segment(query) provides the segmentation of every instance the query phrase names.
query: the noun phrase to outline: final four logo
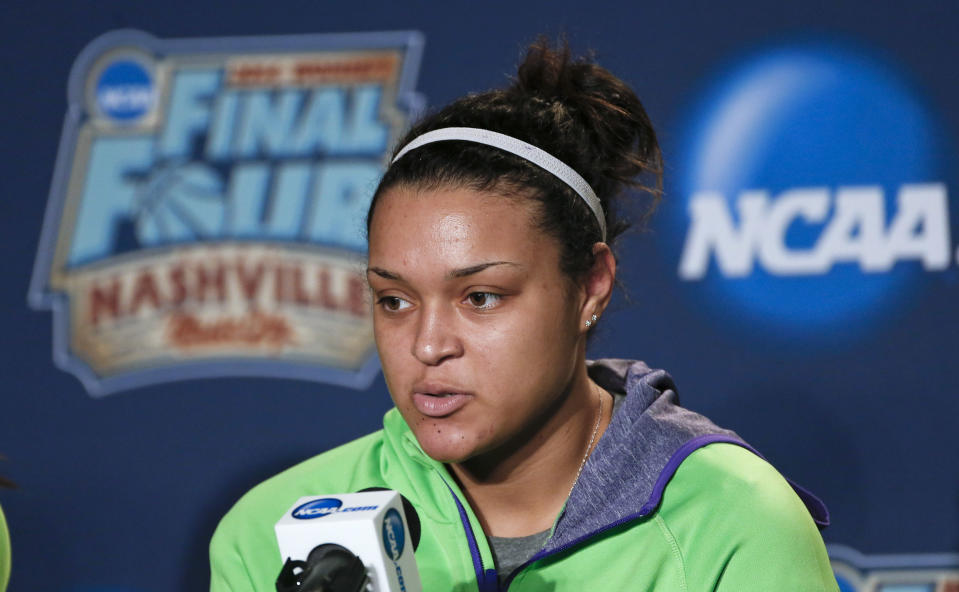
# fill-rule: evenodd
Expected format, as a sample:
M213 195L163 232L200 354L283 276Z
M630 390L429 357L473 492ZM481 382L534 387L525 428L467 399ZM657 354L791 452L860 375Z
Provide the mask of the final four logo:
M388 151L420 102L413 90L422 47L421 36L412 32L244 38L161 40L137 31L114 31L94 41L77 57L69 80L69 105L30 294L31 305L54 311L54 354L57 365L77 375L93 395L145 384L200 376L251 375L292 377L365 387L377 372L362 267L365 258L364 219L372 191L385 166Z

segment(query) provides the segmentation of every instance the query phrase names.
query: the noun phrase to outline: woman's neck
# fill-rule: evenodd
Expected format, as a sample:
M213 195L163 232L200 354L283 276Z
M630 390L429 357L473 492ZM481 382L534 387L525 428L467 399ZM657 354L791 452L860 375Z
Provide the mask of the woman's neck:
M483 527L486 534L505 537L525 536L549 529L563 506L588 453L595 446L611 419L612 397L588 378L584 369L582 375L554 408L545 411L542 420L518 437L495 450L460 463L448 464L449 469L460 485Z

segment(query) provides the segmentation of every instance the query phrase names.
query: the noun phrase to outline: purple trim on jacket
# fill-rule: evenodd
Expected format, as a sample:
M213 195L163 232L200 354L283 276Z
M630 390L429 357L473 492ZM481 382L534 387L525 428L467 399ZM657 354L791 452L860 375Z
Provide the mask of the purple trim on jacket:
M456 504L460 518L466 534L473 564L478 584L479 592L498 592L498 577L495 569L485 570L483 568L481 555L476 538L465 509L455 492L447 485Z

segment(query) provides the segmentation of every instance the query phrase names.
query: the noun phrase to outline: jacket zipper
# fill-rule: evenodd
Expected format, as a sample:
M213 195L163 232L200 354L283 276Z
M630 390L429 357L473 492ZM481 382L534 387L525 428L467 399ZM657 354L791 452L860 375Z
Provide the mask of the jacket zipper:
M464 506L450 486L446 484L456 504L459 514L467 539L478 585L479 592L499 592L498 575L495 569L484 570L478 544L473 530Z
M507 592L514 578L524 569L536 561L565 551L581 543L590 538L633 519L639 518L645 515L634 515L604 527L582 538L573 541L548 553L539 552L510 573L502 587L499 585L497 569L484 569L481 555L475 534L464 506L450 486L444 481L456 505L467 539L477 581L479 592Z
M573 547L608 530L619 526L627 522L648 516L651 512L647 511L628 516L579 538L549 552L538 552L531 558L511 572L501 587L499 583L497 569L484 569L476 537L465 508L460 500L448 483L443 479L456 505L467 539L478 587L479 592L507 592L514 578L524 569L536 561L564 552Z
M584 542L609 530L617 527L631 521L640 519L650 516L650 511L645 513L639 513L628 516L598 529L580 538L574 540L562 546L547 552L540 551L533 555L531 558L511 572L505 581L502 590L504 591L508 590L510 585L513 580L521 571L535 562L548 557L562 553Z

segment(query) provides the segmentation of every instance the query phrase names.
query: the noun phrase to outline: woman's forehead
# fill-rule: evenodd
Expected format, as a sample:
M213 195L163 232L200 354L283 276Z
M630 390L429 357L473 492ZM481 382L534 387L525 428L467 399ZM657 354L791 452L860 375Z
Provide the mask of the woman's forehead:
M414 258L425 261L445 261L453 270L488 261L514 261L527 258L552 242L534 223L532 208L528 200L503 197L497 194L461 188L447 189L415 190L396 188L381 196L370 229L370 266L381 266L387 263L400 264Z
M391 189L381 196L372 220L370 232L370 241L394 236L399 229L442 241L453 241L514 233L529 235L533 229L535 203L520 197L506 197L496 193L475 190L467 188L445 188L421 189L401 188Z

